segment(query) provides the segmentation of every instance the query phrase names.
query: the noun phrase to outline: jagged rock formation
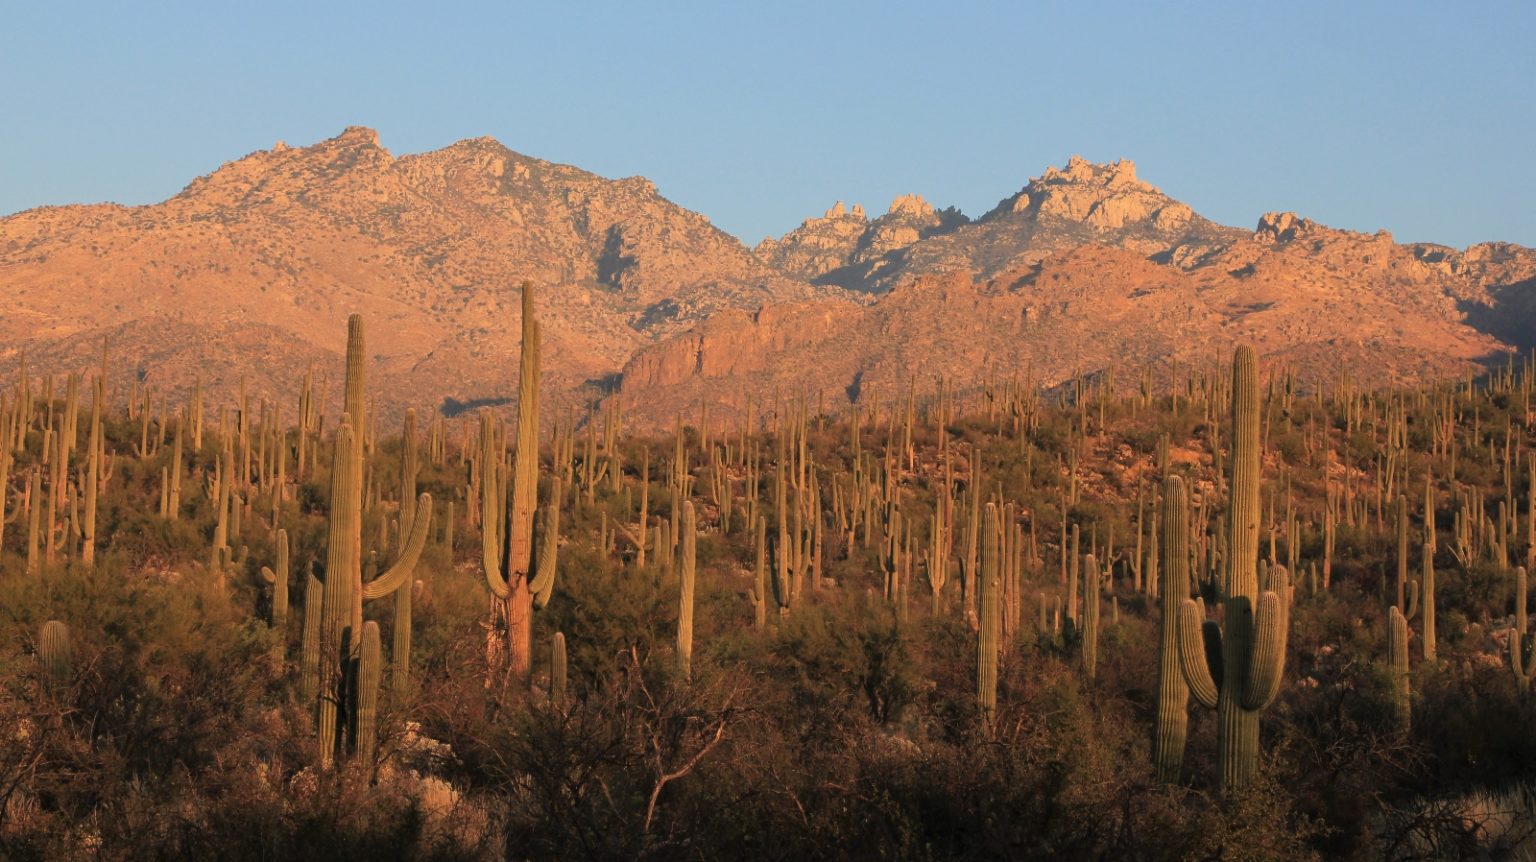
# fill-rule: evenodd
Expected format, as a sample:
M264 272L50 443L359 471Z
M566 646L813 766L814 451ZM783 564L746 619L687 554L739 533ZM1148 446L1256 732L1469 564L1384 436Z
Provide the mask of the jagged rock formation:
M864 265L907 247L927 237L945 233L968 221L956 209L937 210L917 194L897 196L885 214L871 221L866 219L862 207L856 204L851 212L845 212L841 200L821 218L807 219L800 227L779 239L765 238L754 249L754 254L785 275L808 281L840 282L838 278L829 274Z
M516 287L525 278L538 283L551 391L573 396L586 382L611 376L635 349L720 310L828 295L827 291L776 274L701 216L669 202L644 178L613 180L517 153L488 138L462 141L436 152L394 157L369 129L350 128L337 137L300 149L281 144L227 164L163 203L139 207L104 205L41 208L0 219L0 276L10 313L0 319L0 364L11 365L25 351L39 368L93 367L108 337L119 373L139 375L162 391L180 392L201 373L215 398L229 391L245 373L256 391L286 398L309 361L330 368L344 345L346 314L361 311L368 321L375 376L387 381L388 407L428 407L508 398L515 390L519 303Z
M1108 165L1092 164L1074 155L1064 169L1051 168L973 223L951 209L943 220L920 229L886 233L879 242L866 242L863 255L843 254L841 267L824 269L840 258L822 254L810 268L796 255L806 246L830 247L823 228L813 219L778 242L759 245L757 255L787 274L865 292L883 292L904 279L924 274L966 270L986 277L1040 261L1047 254L1086 243L1108 245L1187 266L1243 236L1243 231L1216 225L1137 177L1134 164L1126 159Z

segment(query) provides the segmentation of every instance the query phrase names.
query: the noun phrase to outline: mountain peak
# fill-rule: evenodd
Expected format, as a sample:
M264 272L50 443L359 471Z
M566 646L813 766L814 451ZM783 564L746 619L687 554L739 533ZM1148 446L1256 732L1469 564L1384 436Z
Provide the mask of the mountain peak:
M861 204L856 203L852 206L851 210L847 208L842 200L839 200L823 214L823 219L838 219L848 217L859 219L861 220L865 218L865 212Z
M1081 224L1099 231L1116 231L1144 224L1158 231L1178 231L1189 225L1197 217L1189 207L1166 196L1161 190L1137 177L1134 163L1127 158L1105 164L1090 162L1074 154L1063 168L1050 167L1017 194L1004 200L987 216L1025 215L1058 219Z
M365 126L353 125L345 128L342 133L330 140L331 142L351 144L364 144L376 147L379 146L379 136L376 130Z
M905 194L894 199L888 211L887 215L900 215L925 216L934 212L934 207L918 194Z
M1313 220L1299 217L1293 212L1270 212L1261 216L1255 230L1254 239L1275 242L1285 242L1314 231L1318 226Z

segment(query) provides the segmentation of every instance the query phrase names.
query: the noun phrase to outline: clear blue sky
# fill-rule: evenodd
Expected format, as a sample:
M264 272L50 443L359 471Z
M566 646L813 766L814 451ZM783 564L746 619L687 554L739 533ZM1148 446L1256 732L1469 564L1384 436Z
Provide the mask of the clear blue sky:
M1292 210L1332 225L1458 245L1494 239L1536 244L1536 3L1360 2L1039 4L1015 3L479 3L72 3L0 0L0 214L46 204L108 200L139 204L163 199L219 164L282 139L297 146L335 135L347 124L372 125L395 154L432 150L464 137L493 135L514 150L613 176L646 175L668 196L749 242L786 231L840 198L878 211L906 191L977 215L1074 152L1094 160L1134 159L1142 176L1217 221L1248 227L1266 210Z

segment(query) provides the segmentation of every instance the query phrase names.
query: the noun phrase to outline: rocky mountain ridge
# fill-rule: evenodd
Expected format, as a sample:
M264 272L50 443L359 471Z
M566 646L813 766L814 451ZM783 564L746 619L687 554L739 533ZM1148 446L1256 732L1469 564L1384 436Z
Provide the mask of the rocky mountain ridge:
M106 205L41 208L0 219L0 278L12 313L0 321L0 363L13 364L25 352L37 368L93 368L104 338L111 341L122 369L163 390L184 390L200 374L215 395L233 390L242 374L261 392L282 399L310 362L331 365L343 346L347 313L361 311L368 322L377 378L391 382L386 404L425 407L504 400L515 391L520 282L540 284L547 372L557 403L612 376L634 350L720 310L840 293L781 276L702 216L670 203L645 178L612 179L516 153L489 138L466 140L434 152L394 157L369 129L352 127L335 137L301 149L281 144L223 165L163 203L137 207Z
M387 422L406 406L452 413L478 405L505 405L515 391L520 282L538 284L551 416L621 388L628 416L660 425L706 401L727 415L746 398L818 391L830 406L944 376L961 388L1024 367L1045 385L1109 366L1188 366L1247 339L1269 358L1320 378L1346 368L1372 383L1460 373L1510 349L1531 347L1536 308L1536 251L1494 242L1462 250L1328 228L1290 213L1267 213L1252 231L1217 225L1138 177L1129 160L1101 166L1077 158L1044 172L976 220L905 194L877 218L840 205L753 250L666 198L645 178L612 179L514 152L491 138L468 139L433 152L395 157L371 130L355 127L310 147L278 145L225 164L159 205L46 207L0 218L0 282L11 313L0 319L0 374L27 356L32 369L83 370L95 367L106 339L120 387L133 377L175 402L200 376L213 399L231 396L243 377L255 392L287 405L305 368L338 374L347 313L362 311L368 324L371 384Z

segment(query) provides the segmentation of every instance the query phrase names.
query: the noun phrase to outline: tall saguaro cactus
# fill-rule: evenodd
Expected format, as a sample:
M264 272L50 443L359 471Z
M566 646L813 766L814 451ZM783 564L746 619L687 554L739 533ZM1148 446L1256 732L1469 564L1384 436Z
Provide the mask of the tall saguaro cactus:
M1189 596L1189 547L1188 500L1183 480L1176 475L1165 478L1161 518L1160 562L1162 590L1160 605L1162 614L1159 656L1159 689L1153 754L1158 780L1166 782L1178 781L1187 737L1189 690L1179 663L1179 605Z
M1530 658L1526 658L1525 646L1528 629L1528 618L1527 605L1528 595L1527 570L1524 566L1516 568L1515 626L1508 630L1509 653L1511 666L1517 681L1518 688L1523 693L1530 688L1533 677L1536 677L1536 653Z
M352 604L353 570L360 567L359 548L350 538L361 534L360 505L351 492L355 482L354 431L345 418L335 434L331 487L331 506L329 516L329 534L318 646L319 683L317 698L318 761L322 768L329 767L337 752L346 693L345 686L346 672L350 664L351 640L357 630L349 626ZM316 609L306 608L306 615Z
M1435 548L1431 542L1425 542L1422 547L1422 571L1420 592L1422 596L1421 615L1423 627L1423 649L1425 661L1435 662L1437 655L1436 620L1436 583L1433 557Z
M522 283L522 340L518 405L517 449L511 485L512 503L507 507L497 470L502 458L492 445L495 435L483 425L482 442L482 515L484 576L499 608L505 627L502 648L507 679L526 685L531 679L532 617L534 606L543 607L552 595L555 579L559 521L560 485L557 477L543 516L543 540L534 564L534 518L537 505L539 461L538 440L540 353L540 329L534 313L534 293L532 283Z
M696 542L697 530L695 509L691 500L683 502L680 544L679 580L680 584L680 603L677 636L677 647L680 669L684 679L691 679L696 571Z
M987 502L984 517L977 512L978 526L981 533L980 585L977 679L978 703L983 723L990 733L996 715L999 644L1001 621L999 562L999 521L995 505Z
M1095 555L1090 553L1082 561L1085 577L1081 662L1085 673L1090 680L1096 676L1101 606L1102 601L1101 572Z
M290 572L289 565L289 545L286 530L278 529L275 536L276 570L265 566L260 569L261 577L272 589L271 628L278 632L278 639L274 649L276 660L282 661L285 650L289 597L288 592Z
M378 624L370 620L363 625L359 654L355 701L357 710L355 747L358 758L365 767L372 764L377 736L377 706L382 664Z
M1203 606L1186 599L1179 610L1180 661L1190 691L1201 704L1218 709L1220 758L1223 791L1250 784L1257 772L1259 756L1258 714L1275 699L1282 679L1287 639L1290 589L1286 570L1277 564L1267 567L1265 589L1260 592L1257 569L1259 520L1260 420L1257 360L1251 346L1239 346L1233 358L1230 478L1229 532L1222 626L1203 621Z
M1388 649L1388 666L1391 679L1394 705L1399 727L1405 731L1410 724L1411 710L1411 683L1408 650L1408 630L1407 621L1399 609L1395 605L1389 610Z

